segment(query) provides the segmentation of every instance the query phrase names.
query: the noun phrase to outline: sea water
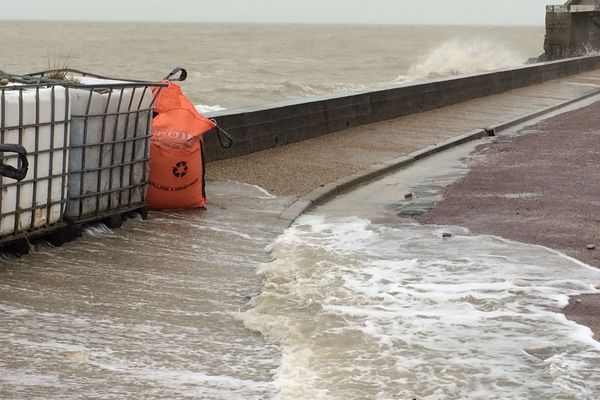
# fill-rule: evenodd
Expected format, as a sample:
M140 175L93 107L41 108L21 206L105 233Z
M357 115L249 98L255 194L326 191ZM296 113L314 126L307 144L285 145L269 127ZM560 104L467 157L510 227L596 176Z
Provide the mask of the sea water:
M208 184L211 202L209 209L152 213L146 222L138 218L129 220L121 228L113 230L101 224L87 228L82 238L58 248L42 243L33 248L32 254L19 258L6 253L0 262L0 399L182 399L270 399L276 394L271 371L279 365L279 349L260 335L245 328L237 315L247 308L248 301L260 291L261 282L255 271L265 259L263 249L281 232L275 228L278 215L287 202L268 195L257 187L225 182Z
M568 296L583 293L600 293L593 285L600 281L600 271L545 248L510 242L496 237L474 235L458 227L421 226L413 223L400 223L389 226L354 217L334 218L319 213L303 217L268 249L273 260L259 268L265 280L262 293L253 300L253 308L244 315L246 325L281 346L282 360L274 379L278 392L277 399L593 399L600 394L600 343L593 341L589 329L568 321L560 311L568 302ZM452 238L443 240L442 233L452 233Z
M25 73L66 66L108 76L153 80L162 79L173 67L180 66L188 70L189 76L183 87L192 100L206 111L261 105L283 100L330 93L383 87L399 82L410 81L517 66L543 53L544 27L515 27L304 25L230 25L154 23L112 23L16 22L0 21L0 60L0 70Z

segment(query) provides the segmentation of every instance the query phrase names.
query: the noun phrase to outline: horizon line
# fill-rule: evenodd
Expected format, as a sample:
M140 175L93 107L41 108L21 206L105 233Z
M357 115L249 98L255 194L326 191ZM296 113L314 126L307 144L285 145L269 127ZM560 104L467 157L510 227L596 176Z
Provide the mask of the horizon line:
M147 23L178 24L231 25L320 25L373 26L451 26L494 27L544 27L544 24L533 24L529 25L523 24L488 24L466 23L392 23L360 22L277 22L270 21L268 22L252 21L172 21L150 20L104 20L82 19L13 19L9 18L5 19L0 16L0 21L5 22L44 22L67 23L138 23L143 24Z

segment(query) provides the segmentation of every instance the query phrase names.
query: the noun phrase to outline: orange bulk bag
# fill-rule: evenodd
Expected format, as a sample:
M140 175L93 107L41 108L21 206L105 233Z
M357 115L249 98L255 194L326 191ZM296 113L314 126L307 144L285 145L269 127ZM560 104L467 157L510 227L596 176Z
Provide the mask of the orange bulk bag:
M167 209L204 207L207 203L204 187L204 170L202 150L202 135L216 127L214 123L198 113L194 106L185 96L178 85L169 81L167 86L158 92L155 102L155 110L157 114L152 121L153 135L151 141L149 183L147 198L147 203L150 209Z

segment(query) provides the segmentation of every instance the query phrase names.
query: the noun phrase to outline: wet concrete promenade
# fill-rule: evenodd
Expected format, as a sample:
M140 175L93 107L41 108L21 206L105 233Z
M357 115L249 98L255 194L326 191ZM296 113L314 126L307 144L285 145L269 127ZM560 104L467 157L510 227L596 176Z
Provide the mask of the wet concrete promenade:
M473 130L508 121L591 93L600 89L600 69L587 73L515 90L450 106L377 123L362 126L321 137L232 159L223 160L209 163L207 169L207 179L232 180L257 185L276 195L299 197L318 187L368 168L373 165L393 159Z

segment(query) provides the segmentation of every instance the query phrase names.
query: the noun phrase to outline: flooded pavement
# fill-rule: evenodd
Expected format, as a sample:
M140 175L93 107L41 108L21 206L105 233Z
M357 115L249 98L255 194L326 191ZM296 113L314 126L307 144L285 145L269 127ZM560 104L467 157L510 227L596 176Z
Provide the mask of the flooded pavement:
M548 249L506 241L497 237L472 235L464 229L399 223L393 227L354 217L331 217L317 213L303 217L272 246L270 252L274 260L260 268L266 279L263 291L245 315L245 323L282 347L282 365L276 369L275 383L279 391L276 399L478 399L596 399L600 393L600 344L594 341L590 330L567 320L561 311L573 293L598 293L592 282L600 282L600 272ZM453 238L443 239L441 234L450 232Z
M246 326L262 333L270 342L281 346L282 364L275 371L274 381L279 390L276 399L595 399L600 395L600 343L593 340L591 330L568 320L561 311L572 294L599 293L600 271L548 248L509 241L495 236L477 235L457 226L422 225L407 217L422 213L441 197L440 189L467 174L465 163L458 160L469 155L478 142L443 153L336 199L302 217L268 248L273 260L260 268L265 280L262 293L252 301L253 308L243 314Z
M268 344L260 335L246 330L237 314L244 311L250 298L260 292L261 280L255 270L265 259L264 249L280 232L276 225L278 215L287 203L286 199L273 197L256 187L234 183L214 182L208 185L211 204L207 211L153 212L147 221L131 220L115 231L99 226L87 230L85 237L58 249L41 245L31 255L18 259L8 258L0 262L0 399L160 398L237 399L270 399L276 391L270 371L279 365L280 353L276 345Z

